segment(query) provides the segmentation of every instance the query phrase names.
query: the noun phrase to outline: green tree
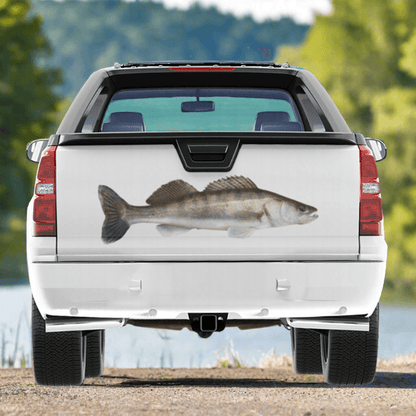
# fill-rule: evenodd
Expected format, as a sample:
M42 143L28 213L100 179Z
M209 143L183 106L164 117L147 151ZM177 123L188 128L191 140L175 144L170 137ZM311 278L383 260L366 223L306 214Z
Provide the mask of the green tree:
M65 72L65 82L60 90L63 95L73 98L87 78L92 72L100 68L113 65L115 61L120 63L146 61L169 60L271 60L277 48L283 45L299 45L310 26L297 24L291 18L283 18L278 21L270 20L258 23L248 16L238 18L229 13L224 14L214 7L206 8L198 4L192 5L188 10L168 9L160 2L150 1L130 1L118 0L96 1L65 0L61 1L47 0L33 0L34 12L44 17L44 29L54 48L53 65L63 68ZM258 47L270 50L269 54L262 54Z
M0 170L0 283L11 282L21 279L26 275L25 256L25 224L26 208L33 191L33 178L36 167L25 159L25 148L28 142L40 138L49 136L55 123L54 115L59 101L52 88L61 82L60 72L54 69L46 69L39 66L39 60L47 58L51 53L51 49L41 30L41 17L28 17L30 6L29 0L0 0Z
M388 159L378 164L382 191L386 238L389 248L386 283L383 295L385 300L416 299L416 86L416 0L333 0L333 13L328 16L318 16L301 47L281 49L278 60L305 67L315 74L329 92L353 131L381 139L388 145Z

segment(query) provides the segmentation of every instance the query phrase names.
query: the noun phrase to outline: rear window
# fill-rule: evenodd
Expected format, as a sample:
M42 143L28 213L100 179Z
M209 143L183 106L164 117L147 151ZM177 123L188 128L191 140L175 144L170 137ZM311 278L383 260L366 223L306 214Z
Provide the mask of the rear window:
M112 98L107 108L104 116L101 130L105 132L140 131L291 131L303 131L304 127L295 104L290 94L282 90L229 88L191 88L173 89L135 89L118 91Z

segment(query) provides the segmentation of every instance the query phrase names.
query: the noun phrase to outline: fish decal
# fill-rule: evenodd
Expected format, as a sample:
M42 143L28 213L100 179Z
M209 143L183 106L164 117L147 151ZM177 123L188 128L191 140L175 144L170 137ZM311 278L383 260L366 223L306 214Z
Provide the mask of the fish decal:
M259 189L250 179L242 176L232 176L212 182L201 192L188 183L181 180L175 180L163 185L158 189L146 200L147 206L133 206L129 204L110 188L104 185L99 185L98 192L105 219L102 228L102 241L107 244L112 243L122 238L130 226L139 223L157 223L157 229L164 237L177 236L186 233L192 229L225 230L231 238L246 238L252 235L256 230L289 225L310 223L318 218L317 209L313 207L266 190Z

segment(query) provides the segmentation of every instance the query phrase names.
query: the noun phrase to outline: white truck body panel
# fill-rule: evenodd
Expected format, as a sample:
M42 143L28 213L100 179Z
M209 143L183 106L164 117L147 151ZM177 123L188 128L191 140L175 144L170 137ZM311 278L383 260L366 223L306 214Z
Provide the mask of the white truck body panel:
M188 319L188 313L228 312L228 319L273 319L285 317L303 317L342 316L340 309L345 308L344 315L371 315L377 305L382 291L385 262L303 262L194 262L172 263L167 262L75 263L31 263L30 275L33 292L39 309L43 315L106 318L149 319ZM287 290L277 290L280 282L282 288Z
M150 261L259 260L263 261L282 260L357 260L359 253L358 223L359 219L359 154L357 146L303 145L243 145L231 172L185 172L173 145L145 145L87 146L59 146L56 153L57 173L57 222L58 226L57 247L58 261ZM142 223L131 226L124 237L115 243L104 244L100 237L104 216L98 196L98 185L109 186L131 205L146 206L146 199L162 185L174 180L181 179L201 191L211 182L230 176L241 176L251 179L259 188L273 192L317 208L319 218L311 223L256 230L249 238L229 238L226 231L194 229L184 235L173 237L164 237L157 231L155 223Z

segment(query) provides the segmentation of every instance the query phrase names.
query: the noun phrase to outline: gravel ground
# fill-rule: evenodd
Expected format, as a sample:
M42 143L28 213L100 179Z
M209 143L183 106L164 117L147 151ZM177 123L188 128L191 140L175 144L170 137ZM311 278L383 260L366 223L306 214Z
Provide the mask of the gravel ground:
M104 416L129 414L152 415L242 415L374 415L403 415L416 414L416 354L387 361L379 361L376 377L372 385L360 388L335 388L327 385L322 376L308 376L295 374L289 362L284 360L267 368L220 368L198 369L134 369L106 368L101 378L86 379L82 387L44 387L36 385L31 369L0 369L0 415L72 415L87 414Z

